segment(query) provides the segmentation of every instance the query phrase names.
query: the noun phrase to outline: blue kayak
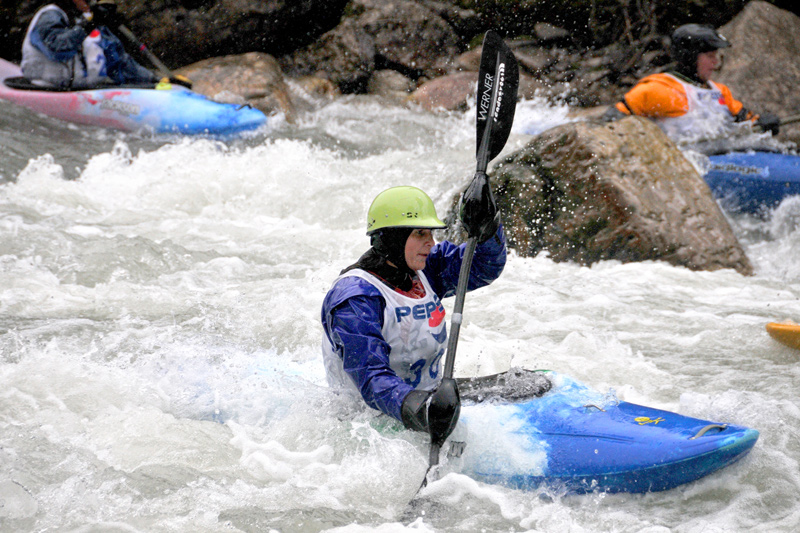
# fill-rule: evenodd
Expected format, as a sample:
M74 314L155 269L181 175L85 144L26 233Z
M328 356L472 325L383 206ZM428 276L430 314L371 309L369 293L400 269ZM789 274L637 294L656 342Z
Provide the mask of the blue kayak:
M746 456L760 437L757 430L724 422L699 419L618 400L613 392L601 393L565 375L551 371L513 369L499 374L476 378L457 378L462 404L460 417L456 427L441 449L441 460L434 478L454 471L482 482L528 491L544 488L562 494L578 494L594 492L635 493L662 491L695 481L720 470ZM385 416L375 416L375 429L390 435L404 430L401 423ZM284 368L278 373L274 365L254 366L248 375L283 376ZM209 401L213 404L213 392L208 392Z
M719 199L727 210L755 214L763 214L779 205L781 201L790 196L800 195L800 156L781 153L756 151L752 152L735 152L726 154L709 156L711 166L704 178L715 198Z
M666 490L702 478L740 459L750 451L758 439L759 431L736 425L699 419L617 400L613 394L601 394L563 375L552 372L517 371L523 380L539 380L546 379L551 385L538 397L510 401L501 390L495 395L483 385L479 402L461 383L464 404L458 426L449 440L452 444L450 462L455 461L457 470L480 481L526 490L544 487L567 493L606 492L624 492L637 493ZM525 381L510 384L511 392L526 388Z
M229 135L256 129L267 123L267 117L261 111L251 107L217 102L178 85L161 84L157 87L134 87L116 86L87 90L65 91L37 89L21 77L20 67L0 58L0 98L26 107L36 112L74 123L104 127L127 131L151 131L157 133L203 134Z

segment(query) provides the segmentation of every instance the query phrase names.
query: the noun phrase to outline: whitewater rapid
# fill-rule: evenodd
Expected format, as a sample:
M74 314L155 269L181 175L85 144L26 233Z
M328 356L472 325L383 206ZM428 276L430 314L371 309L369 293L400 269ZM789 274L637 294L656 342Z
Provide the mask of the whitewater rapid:
M453 471L427 486L415 505L409 506L427 469L427 439L337 397L326 387L320 349L319 306L334 277L367 249L365 212L375 194L393 185L416 185L429 193L442 215L474 172L474 114L431 115L420 110L392 107L369 98L347 98L325 107L295 126L277 119L265 130L239 140L154 137L72 127L0 101L0 335L0 531L151 532L194 531L366 531L793 532L800 529L800 353L775 342L763 330L766 322L800 318L800 199L788 199L766 220L731 215L730 220L757 272L748 278L733 271L694 272L659 262L603 262L590 267L511 255L500 280L467 296L455 368L456 376L487 375L516 367L553 369L627 401L757 428L761 438L746 459L697 482L658 494L566 496L544 490L525 492L480 483ZM516 120L542 129L567 120L566 108L524 101ZM517 124L504 153L519 149L530 139Z

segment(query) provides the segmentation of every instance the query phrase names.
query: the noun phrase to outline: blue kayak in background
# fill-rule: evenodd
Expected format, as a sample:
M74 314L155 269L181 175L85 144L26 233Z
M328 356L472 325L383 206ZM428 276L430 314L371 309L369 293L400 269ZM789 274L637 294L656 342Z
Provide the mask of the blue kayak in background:
M710 168L704 178L715 198L719 200L726 210L755 214L763 214L776 207L787 197L800 194L800 156L773 152L755 151L751 152L736 152L709 156Z
M694 418L617 400L613 394L601 394L566 376L551 372L520 371L523 379L548 379L551 387L539 397L510 402L501 391L496 396L484 386L478 402L462 384L464 403L458 425L450 439L457 471L481 481L527 490L545 487L566 493L623 492L637 493L667 490L699 479L737 461L750 451L759 437L758 431L742 426ZM520 384L511 384L510 389L520 391Z

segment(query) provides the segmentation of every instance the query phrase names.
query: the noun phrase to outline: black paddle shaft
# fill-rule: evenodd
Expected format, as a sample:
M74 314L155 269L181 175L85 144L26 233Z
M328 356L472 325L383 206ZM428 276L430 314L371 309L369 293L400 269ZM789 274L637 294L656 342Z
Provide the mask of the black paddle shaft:
M443 378L452 378L454 368L455 356L461 324L463 319L463 310L471 265L477 243L477 237L470 237L467 242L460 270L456 292L456 299L453 314L451 320L451 329L447 347Z
M476 115L477 161L475 179L486 179L486 169L490 160L497 156L504 147L510 133L515 111L519 76L518 67L515 57L496 32L489 31L485 34L479 74ZM450 333L445 359L443 378L452 378L460 328L463 318L463 309L472 261L477 244L477 236L469 236L460 269ZM426 486L428 473L439 463L440 448L441 443L432 442L429 457L429 467L422 485Z
M172 73L168 67L140 41L138 39L128 27L121 23L117 28L117 29L139 52L143 53L158 71L161 76L169 78L173 77Z
M518 84L518 68L515 57L496 33L489 31L485 36L477 98L476 119L478 142L476 158L477 162L474 179L486 179L486 169L490 160L497 156L504 146L509 136L515 110ZM453 374L455 356L463 315L464 304L472 261L477 243L477 236L469 236L459 275L450 334L447 347L443 377L451 378Z

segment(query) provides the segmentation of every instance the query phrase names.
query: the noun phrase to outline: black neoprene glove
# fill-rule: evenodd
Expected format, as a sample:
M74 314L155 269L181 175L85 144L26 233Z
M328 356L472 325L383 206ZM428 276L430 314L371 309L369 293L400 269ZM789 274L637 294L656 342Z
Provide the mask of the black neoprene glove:
M756 121L756 125L760 127L764 131L770 131L773 135L777 135L779 133L780 123L780 118L773 114L769 113L762 113Z
M500 223L500 215L486 174L478 171L462 197L460 212L460 217L469 237L476 237L479 243L483 243L495 235Z
M444 378L437 390L431 391L414 390L407 395L402 404L401 412L403 424L406 428L429 433L434 444L441 445L452 432L456 425L460 414L460 398L457 385L453 378Z

